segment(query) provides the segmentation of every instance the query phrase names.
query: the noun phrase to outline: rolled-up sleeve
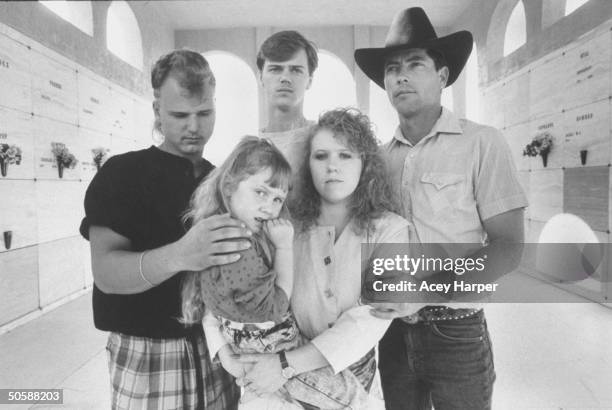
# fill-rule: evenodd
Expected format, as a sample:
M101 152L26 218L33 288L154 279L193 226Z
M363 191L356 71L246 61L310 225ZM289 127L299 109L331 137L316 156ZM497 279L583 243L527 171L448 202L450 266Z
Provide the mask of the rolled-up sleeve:
M484 220L508 211L519 208L525 208L528 204L527 199L518 178L516 168L507 143L499 131L489 127L483 127L479 148L481 152L479 167L475 187L475 192L480 218Z
M391 321L377 318L370 314L371 306L357 306L344 312L331 328L314 338L311 342L320 352L331 366L335 373L342 371L361 358L378 343L385 333Z
M128 238L133 238L138 230L138 224L141 220L143 195L141 182L134 178L125 178L125 175L139 175L131 168L132 164L119 162L113 156L95 176L87 189L84 202L85 216L80 226L80 233L85 239L89 240L89 228L94 225L107 227L119 234Z

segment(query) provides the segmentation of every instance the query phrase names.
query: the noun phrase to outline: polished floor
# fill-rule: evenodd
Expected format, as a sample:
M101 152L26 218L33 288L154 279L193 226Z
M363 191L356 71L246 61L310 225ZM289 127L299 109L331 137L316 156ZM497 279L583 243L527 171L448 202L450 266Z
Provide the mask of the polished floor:
M497 304L486 307L489 326L493 341L497 376L494 395L493 408L513 410L532 409L581 409L612 409L612 309L593 303L567 303L563 304ZM105 348L106 335L92 327L90 293L88 293L0 336L0 388L28 389L33 388L64 388L64 404L52 406L37 405L32 408L109 409L108 379ZM13 410L32 407L0 404L0 408Z

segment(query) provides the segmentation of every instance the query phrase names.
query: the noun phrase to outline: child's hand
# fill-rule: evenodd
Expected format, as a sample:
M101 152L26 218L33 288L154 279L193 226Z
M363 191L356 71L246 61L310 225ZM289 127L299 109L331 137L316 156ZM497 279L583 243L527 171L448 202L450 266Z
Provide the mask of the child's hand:
M276 249L288 248L292 248L293 242L294 230L291 222L285 219L279 218L277 219L267 220L264 225L264 230L274 245Z

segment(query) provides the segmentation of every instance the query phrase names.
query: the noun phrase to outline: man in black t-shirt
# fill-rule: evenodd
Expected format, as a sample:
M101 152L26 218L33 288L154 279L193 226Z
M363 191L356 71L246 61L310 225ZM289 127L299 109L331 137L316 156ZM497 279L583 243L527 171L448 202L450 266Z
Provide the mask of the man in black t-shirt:
M248 232L241 223L227 216L214 216L198 223L185 232L181 217L197 184L214 167L202 157L203 148L213 132L215 118L214 96L215 80L207 62L200 54L186 50L178 50L161 57L153 68L151 77L154 96L155 127L165 138L160 146L111 157L91 182L85 198L85 217L81 226L81 235L90 240L94 280L93 303L95 324L98 329L110 331L108 346L113 408L182 408L231 409L237 407L239 391L232 378L217 361L211 363L201 325L185 326L178 321L181 312L180 283L183 271L200 271L210 266L235 262L240 256L238 252L249 247Z

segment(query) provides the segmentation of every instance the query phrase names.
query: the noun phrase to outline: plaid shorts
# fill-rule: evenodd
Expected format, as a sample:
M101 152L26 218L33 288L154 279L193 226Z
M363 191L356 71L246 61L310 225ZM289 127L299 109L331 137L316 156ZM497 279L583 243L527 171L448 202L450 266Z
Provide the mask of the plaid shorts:
M176 339L155 339L131 336L118 333L110 333L107 345L107 352L110 375L112 400L112 409L208 409L221 410L236 409L239 401L240 391L232 376L225 371L218 360L211 362L202 331L186 338Z

